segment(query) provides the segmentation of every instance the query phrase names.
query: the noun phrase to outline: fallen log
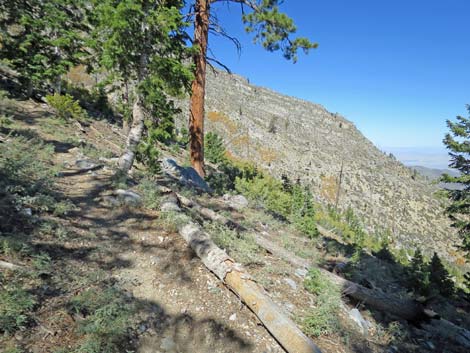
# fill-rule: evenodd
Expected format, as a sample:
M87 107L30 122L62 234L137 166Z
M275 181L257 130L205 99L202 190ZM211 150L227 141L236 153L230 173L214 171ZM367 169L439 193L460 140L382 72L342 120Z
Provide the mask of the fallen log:
M22 266L0 260L0 268L7 269L13 271L19 271L28 272L28 269Z
M398 297L376 290L367 288L358 284L343 278L325 269L319 268L320 272L331 281L342 288L344 294L354 299L362 302L373 308L421 325L427 331L446 339L448 339L467 348L470 348L470 331L467 330L439 317L436 313L426 309L423 305L412 300ZM297 267L308 269L316 265L307 259L301 258L290 252L270 239L269 235L256 234L254 238L256 243L262 248L274 255ZM211 210L203 207L193 201L176 194L181 204L199 211L202 216L212 221L219 222L226 225L230 225L234 228L244 228L228 218L218 214ZM336 237L334 233L318 225L320 233L325 236L332 237Z
M285 350L290 353L321 353L321 350L296 326L268 296L263 287L254 281L242 266L238 264L232 259L222 250L216 246L207 234L203 231L199 225L191 221L189 217L185 217L179 229L180 234L201 259L205 266L230 288L255 314L266 328ZM162 209L171 209L175 210L179 205L175 204L174 198L170 197L168 201L161 202ZM170 202L173 205L165 205Z

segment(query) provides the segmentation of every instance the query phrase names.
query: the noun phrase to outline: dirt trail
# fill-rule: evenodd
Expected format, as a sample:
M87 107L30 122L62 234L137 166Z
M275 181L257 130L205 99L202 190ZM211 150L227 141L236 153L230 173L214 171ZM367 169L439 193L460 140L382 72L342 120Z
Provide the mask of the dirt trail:
M96 235L94 240L86 240L80 245L104 249L99 260L103 269L112 272L112 276L119 282L120 286L132 294L132 298L144 309L138 329L137 345L139 353L180 352L283 352L283 350L258 322L256 317L226 288L210 273L205 269L200 261L175 232L171 232L158 221L158 213L144 210L118 207L107 202L110 189L110 179L113 172L106 168L84 173L70 167L60 180L57 186L78 208L69 219L74 227ZM57 163L73 165L79 156L70 153L58 154Z

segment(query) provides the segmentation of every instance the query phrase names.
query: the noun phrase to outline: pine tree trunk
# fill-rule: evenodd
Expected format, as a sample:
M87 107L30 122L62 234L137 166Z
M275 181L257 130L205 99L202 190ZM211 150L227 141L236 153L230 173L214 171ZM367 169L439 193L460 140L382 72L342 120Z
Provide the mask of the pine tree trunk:
M142 137L144 129L144 112L139 98L138 97L135 103L134 102L132 117L132 125L130 129L127 137L125 151L121 156L118 162L118 167L122 172L127 173L131 168L133 164L135 158L135 154Z
M189 127L190 141L190 149L191 163L193 167L200 176L204 178L205 174L204 163L204 107L205 91L206 69L206 57L208 40L210 0L197 0L195 7L196 15L194 37L194 44L198 45L198 53L194 55L195 73L195 77L192 83L192 89L190 105Z

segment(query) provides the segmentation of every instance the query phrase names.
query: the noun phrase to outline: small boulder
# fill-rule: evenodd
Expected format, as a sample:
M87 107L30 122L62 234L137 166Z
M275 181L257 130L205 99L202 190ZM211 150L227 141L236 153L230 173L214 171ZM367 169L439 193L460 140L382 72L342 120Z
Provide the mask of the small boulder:
M115 193L116 194L118 199L123 205L132 206L138 206L142 203L142 199L140 195L130 190L117 189Z
M284 280L293 290L297 290L297 285L295 281L290 278L284 278Z
M207 184L192 167L183 167L179 165L175 160L169 158L165 158L161 164L163 171L172 176L179 179L180 183L192 187L199 189L205 192L212 192L211 188Z
M304 268L299 268L295 270L295 275L300 278L304 278L308 274L308 270Z
M97 165L93 162L89 160L85 159L79 159L75 161L75 166L79 169L83 170L87 170L95 168Z
M232 195L227 194L223 195L223 200L231 207L239 211L247 207L249 202L248 201L243 195Z
M357 308L354 308L349 311L349 315L352 320L356 323L363 332L366 335L371 325L369 321L365 320L360 312Z

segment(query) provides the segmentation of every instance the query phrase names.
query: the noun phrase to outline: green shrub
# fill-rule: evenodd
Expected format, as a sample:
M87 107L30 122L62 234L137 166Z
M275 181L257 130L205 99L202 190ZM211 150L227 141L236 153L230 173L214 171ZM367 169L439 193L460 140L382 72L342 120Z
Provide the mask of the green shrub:
M48 104L52 107L56 115L60 118L66 120L74 119L80 121L86 120L88 117L86 112L80 105L78 101L74 100L72 96L67 94L62 95L55 93L55 94L46 96L46 100Z
M53 146L45 145L35 138L16 137L12 135L7 143L0 144L0 232L7 233L27 228L31 220L27 213L27 209L38 212L54 210L55 202L52 189L56 169L51 166L50 162L52 158Z
M158 189L156 180L149 178L144 178L139 182L138 189L139 192L142 196L143 200L143 204L146 208L154 210L159 208L160 202L160 193Z
M217 167L218 170L212 170L208 168L209 173L208 174L206 180L214 191L219 195L235 190L236 186L236 179L239 178L249 181L261 174L253 164L246 162L235 161L228 159L223 160Z
M155 144L155 143L150 140L146 139L138 145L136 157L137 161L138 161L147 167L148 172L155 174L159 174L161 171L161 166L159 162L159 159L161 155L159 150Z
M124 351L128 343L131 320L135 312L135 308L126 300L123 294L113 287L103 289L90 289L83 292L74 297L70 302L70 309L72 312L79 313L85 317L80 323L78 331L83 335L82 340L75 352L86 353L116 353Z
M209 162L217 164L223 162L226 158L226 152L223 140L220 136L212 132L210 132L205 135L205 147L204 151L205 157Z
M20 287L18 284L13 283L6 285L0 285L0 332L11 333L24 326L28 321L32 310L35 304L34 297L29 293Z
M213 223L207 226L207 228L213 241L220 247L224 249L239 262L245 265L257 262L260 248L256 243L252 235L244 233L238 234L234 231L224 226Z
M303 188L298 185L295 185L291 187L292 202L290 219L299 231L300 231L312 238L318 236L318 230L316 225L315 214L315 207L312 194L307 188ZM286 190L286 183L283 184L283 189Z
M455 287L451 277L448 270L444 266L441 261L436 252L435 251L429 266L429 279L431 288L444 296L451 297L455 291Z
M302 323L307 334L314 336L327 335L337 332L339 329L338 313L340 308L341 300L341 292L340 288L332 283L325 277L321 273L318 269L311 269L308 274L304 282L305 288L310 292L316 295L316 303L315 307L303 321Z
M260 175L250 180L242 178L237 178L235 182L235 187L237 191L254 201L264 205L267 209L280 215L286 218L290 214L292 206L292 198L290 194L283 191L282 184L281 182L269 176Z
M417 248L409 266L406 270L407 283L408 287L412 289L416 293L420 295L428 295L430 287L429 268L425 261L420 248Z

